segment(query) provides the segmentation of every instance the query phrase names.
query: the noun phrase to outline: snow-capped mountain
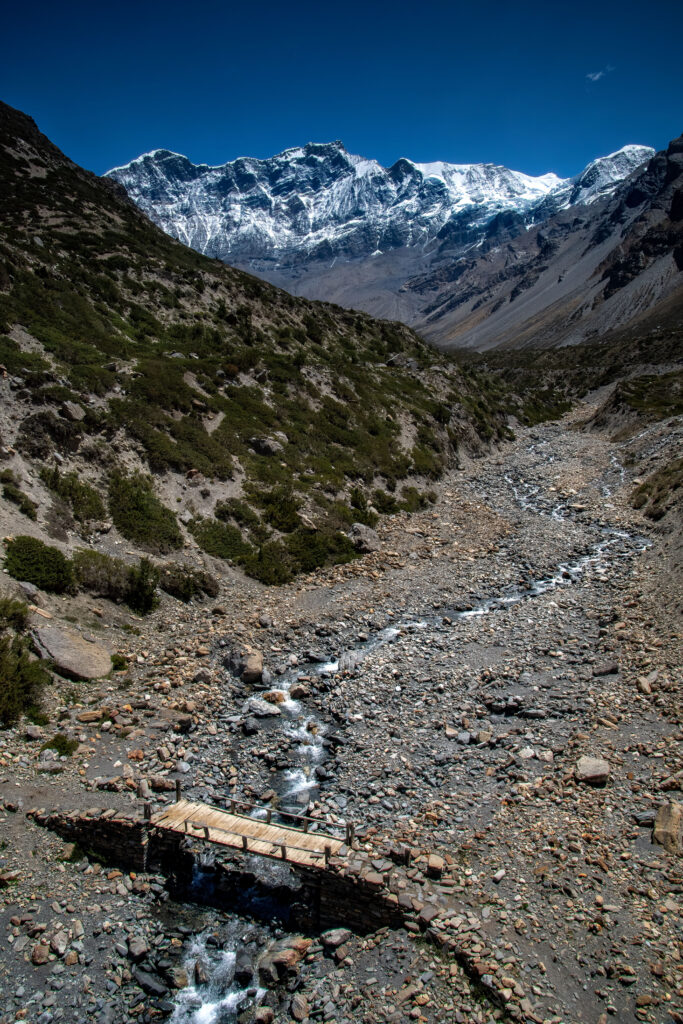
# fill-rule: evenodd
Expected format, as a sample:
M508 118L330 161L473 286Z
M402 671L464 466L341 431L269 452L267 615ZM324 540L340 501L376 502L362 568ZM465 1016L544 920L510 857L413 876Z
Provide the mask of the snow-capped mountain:
M269 159L240 158L220 166L195 165L185 157L161 148L107 173L125 186L132 199L165 231L203 253L252 270L281 284L289 268L301 274L310 263L363 259L396 249L429 250L435 247L476 244L497 228L499 214L513 213L524 224L534 223L572 204L591 203L609 194L620 181L653 155L652 148L631 145L593 162L575 178L561 179L552 173L535 177L492 164L416 163L403 158L387 169L375 161L348 153L340 141L291 149Z

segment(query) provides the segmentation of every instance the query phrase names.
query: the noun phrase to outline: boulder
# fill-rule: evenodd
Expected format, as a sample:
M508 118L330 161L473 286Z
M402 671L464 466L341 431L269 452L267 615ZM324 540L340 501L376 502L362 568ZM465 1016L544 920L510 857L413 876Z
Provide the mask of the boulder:
M50 658L54 663L58 672L66 677L85 680L99 678L108 674L112 667L111 657L108 651L99 643L87 641L82 635L51 622L36 629L34 635L38 648L44 657Z
M659 809L655 819L652 837L653 841L661 845L671 853L683 853L683 803L673 801L662 805Z
M580 782L593 786L604 786L609 777L610 767L607 761L601 758L586 756L582 756L577 763L575 770L575 778Z
M283 451L283 444L274 438L266 437L253 437L249 439L249 446L258 454L265 456L275 456Z
M356 522L352 524L348 536L357 552L368 553L376 551L380 549L381 545L380 539L376 531L364 524Z

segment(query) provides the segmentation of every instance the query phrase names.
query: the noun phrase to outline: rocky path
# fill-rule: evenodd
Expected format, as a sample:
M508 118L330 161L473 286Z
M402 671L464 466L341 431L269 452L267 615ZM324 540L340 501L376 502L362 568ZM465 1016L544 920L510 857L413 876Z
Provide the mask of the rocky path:
M651 843L652 822L660 804L681 799L680 625L672 616L681 582L663 578L657 559L659 541L629 504L628 450L617 450L602 436L576 430L570 419L523 432L495 456L474 462L447 482L435 509L385 521L379 550L360 561L273 591L231 584L219 611L192 609L157 615L159 629L130 644L134 655L127 691L92 692L93 708L64 708L64 727L82 739L78 753L52 777L18 732L0 735L0 801L47 806L130 805L140 780L157 801L179 776L189 798L219 801L231 796L275 807L300 806L329 824L352 818L364 847L382 858L403 845L440 854L457 879L449 895L463 936L475 936L480 976L512 976L506 1006L490 1006L456 966L402 932L349 938L338 953L316 942L301 961L291 993L271 1000L275 1020L482 1022L505 1017L538 1022L683 1021L683 975L680 940L683 876L681 854ZM56 931L45 889L56 842L9 812L2 826L13 839L1 853L0 869L20 872L0 914L10 936L0 974L0 1020L13 1020L38 982L44 986L25 1020L119 1020L132 1004L140 1020L155 1019L121 939L103 968L102 917L123 937L140 929L152 946L139 959L173 1002L168 948L196 961L196 931L213 920L193 920L185 936L162 926L157 907L161 880L109 877L84 864L59 867L67 905L52 911L53 919L80 913L86 932L34 967L24 937L43 911L47 935ZM227 947L206 979L190 975L175 1016L178 1021L224 1021L248 1003L219 995L227 959L236 951L234 920L212 947ZM60 1015L54 985L77 992L76 972L90 959L93 991ZM38 851L27 877L25 857L29 843Z

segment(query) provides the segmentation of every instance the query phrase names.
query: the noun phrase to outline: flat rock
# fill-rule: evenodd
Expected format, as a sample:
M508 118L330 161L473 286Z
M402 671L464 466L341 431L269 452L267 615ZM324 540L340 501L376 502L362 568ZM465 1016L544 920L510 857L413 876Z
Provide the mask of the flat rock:
M607 761L601 758L588 756L582 756L577 763L575 770L575 776L577 781L594 786L603 786L607 781L610 771L610 767Z
M106 676L112 669L111 656L105 648L96 642L88 642L79 634L54 623L50 623L36 629L34 634L39 648L44 655L52 660L60 674L77 679L92 679Z
M349 532L349 537L355 549L362 553L369 553L379 550L381 546L380 538L376 531L364 524L360 523L353 523Z

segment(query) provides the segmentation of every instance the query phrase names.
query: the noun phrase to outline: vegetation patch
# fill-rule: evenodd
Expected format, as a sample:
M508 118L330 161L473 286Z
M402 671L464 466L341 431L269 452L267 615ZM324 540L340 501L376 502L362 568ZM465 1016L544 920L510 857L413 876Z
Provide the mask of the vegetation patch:
M79 746L79 741L68 737L62 733L57 733L53 738L41 745L41 750L52 749L61 757L68 757L72 755Z
M56 593L74 593L76 588L76 581L72 562L57 548L47 545L38 539L24 535L8 540L5 566L10 575L17 580L29 582L43 590Z
M175 515L159 501L154 492L151 480L140 474L125 475L116 471L110 478L109 487L109 508L111 517L119 532L128 540L153 553L163 554L182 547L183 541Z
M48 488L68 505L75 519L81 523L104 520L106 516L106 510L103 501L96 489L79 479L75 472L62 474L57 467L50 469L44 467L39 475Z
M678 459L670 462L653 473L633 492L631 503L635 509L642 509L647 517L656 521L660 520L674 505L680 502L683 491L683 459Z
M0 727L5 728L14 725L24 713L35 719L39 717L43 689L50 681L50 674L40 662L34 658L29 640L24 634L28 619L28 609L24 603L4 598L0 602Z
M16 479L11 470L5 470L0 473L0 483L2 483L2 493L3 497L18 506L20 512L32 520L36 521L38 505L27 496L19 487Z
M201 570L197 570L175 563L168 563L161 568L159 585L162 590L177 599L186 603L195 598L200 598L206 595L214 598L218 596L220 589L217 579L209 573Z

